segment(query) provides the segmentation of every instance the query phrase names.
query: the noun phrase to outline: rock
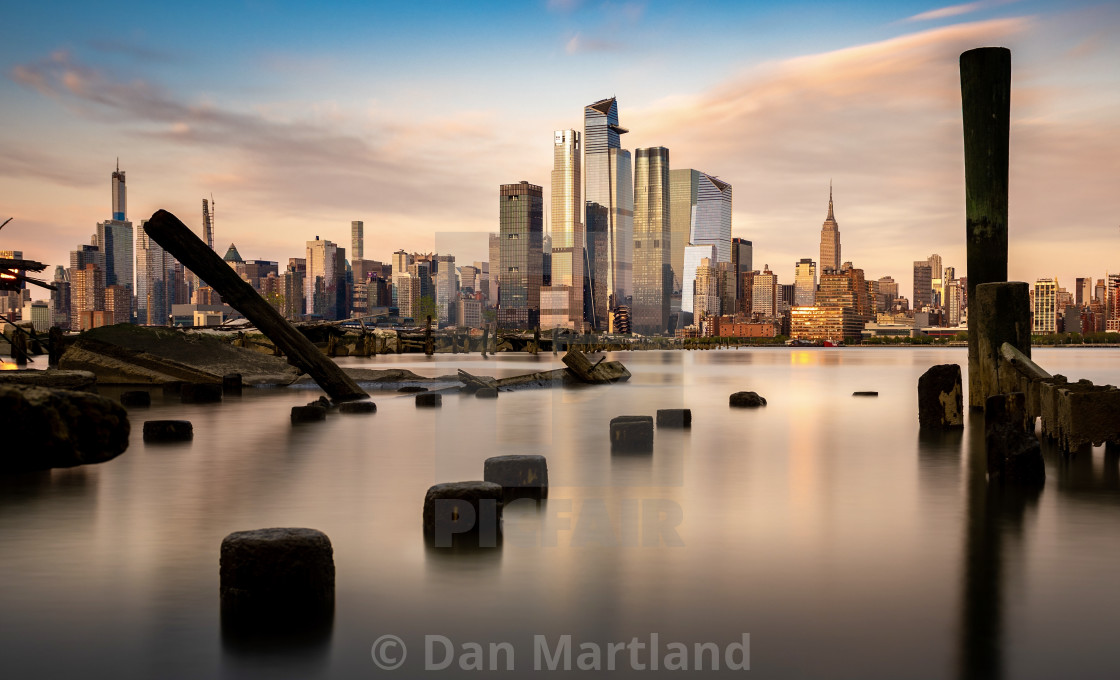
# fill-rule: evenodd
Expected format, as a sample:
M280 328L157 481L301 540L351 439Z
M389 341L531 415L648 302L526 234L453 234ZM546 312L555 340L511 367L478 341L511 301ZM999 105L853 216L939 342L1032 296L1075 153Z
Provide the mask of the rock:
M503 502L508 503L519 498L527 498L540 499L547 498L548 490L548 473L546 458L540 455L507 455L488 458L484 463L484 481L499 484L503 489Z
M327 409L318 404L313 403L305 406L295 406L291 408L290 419L292 424L322 421L326 419Z
M147 391L139 390L133 391L126 391L121 394L120 400L122 405L129 408L137 408L150 407L151 403L151 394Z
M963 427L963 395L961 371L959 365L954 364L934 365L920 377L918 383L918 395L919 425L920 429L942 429Z
M691 428L692 415L690 409L659 409L656 414L656 423L659 428Z
M442 403L442 395L435 393L423 393L415 395L415 403L417 407L439 407Z
M476 398L481 398L494 399L498 398L498 392L497 388L491 387L484 387L478 389L475 393Z
M145 442L164 442L187 441L193 439L193 426L190 420L153 420L144 422L143 429L143 438Z
M354 401L352 402L344 402L339 407L340 414L351 414L376 413L376 404L371 401Z
M653 418L649 416L620 416L610 420L610 435L612 450L617 450L651 452L653 448L654 433L653 428Z
M230 373L223 376L222 389L224 395L233 396L239 396L242 394L243 384L242 375L239 373Z
M0 449L0 473L7 473L70 467L104 462L115 458L127 449L130 431L127 413L122 405L112 400L91 393L32 386L0 385L0 432L4 432L4 442Z
M129 348L96 340L90 335L84 333L77 341L66 348L59 361L59 368L90 371L95 374L100 384L162 384L170 380L178 380L188 382L206 382L217 379L215 375L180 362Z
M273 528L232 533L222 541L220 556L220 598L223 621L277 617L296 622L333 615L335 595L335 570L332 545L328 537L320 531L302 528Z
M467 481L438 484L430 487L425 496L423 510L423 525L425 537L435 541L435 547L452 547L455 536L472 536L477 538L479 547L495 547L501 520L504 494L502 486L487 481Z
M984 405L985 417L985 439L989 480L1028 486L1042 486L1045 481L1045 468L1039 442L1032 432L1027 432L1029 420L1026 409L1026 398L1024 393L1015 393L1008 395L995 395L988 398Z
M853 396L858 397L878 397L878 391L857 391L853 392Z
M186 404L209 403L214 403L222 401L222 385L219 383L188 383L182 383L180 394L181 401Z
M92 372L81 370L68 370L48 369L46 370L20 370L0 371L0 385L31 385L59 389L96 391L96 377Z
M427 392L428 388L420 386L410 385L412 386L403 386L396 390L400 393L418 393Z
M330 400L325 396L320 396L315 401L307 403L307 406L320 406L328 411L332 409L334 406Z
M746 391L730 394L729 405L732 407L742 407L753 408L767 405L767 400L754 392Z

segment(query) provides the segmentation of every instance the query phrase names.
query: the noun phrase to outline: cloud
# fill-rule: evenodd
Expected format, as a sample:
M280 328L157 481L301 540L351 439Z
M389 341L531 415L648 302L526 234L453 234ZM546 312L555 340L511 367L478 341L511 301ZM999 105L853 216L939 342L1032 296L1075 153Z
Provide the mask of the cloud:
M820 226L826 212L829 177L835 178L837 216L841 228L844 259L864 267L869 278L889 274L909 286L911 261L939 251L947 263L964 271L964 201L958 54L979 44L1017 44L1038 27L1030 18L1008 18L938 28L876 43L762 65L698 94L663 100L641 110L622 110L622 123L632 131L627 142L633 146L666 145L674 168L692 167L718 175L735 185L735 235L754 240L757 267L766 261L788 281L797 258L817 253ZM1012 275L1037 276L1054 271L1053 251L1030 245L1059 239L1071 243L1098 239L1108 206L1115 204L1110 187L1120 165L1120 119L1080 120L1076 114L1098 94L1093 83L1080 90L1070 85L1059 91L1041 84L1045 74L1036 67L1015 71L1012 117Z
M586 38L577 32L566 44L565 49L568 54L574 54L618 51L623 47L620 43L604 40L592 38Z
M907 18L906 21L911 22L927 21L936 20L958 16L974 12L984 8L987 3L981 1L954 5L932 10L917 14Z

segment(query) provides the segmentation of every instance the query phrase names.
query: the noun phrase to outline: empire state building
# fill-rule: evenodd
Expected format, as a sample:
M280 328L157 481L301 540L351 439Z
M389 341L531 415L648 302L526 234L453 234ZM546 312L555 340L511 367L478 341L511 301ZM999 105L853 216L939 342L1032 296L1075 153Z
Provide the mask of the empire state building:
M834 215L832 192L831 182L827 216L822 226L820 248L820 268L822 273L840 270L841 254L840 233Z

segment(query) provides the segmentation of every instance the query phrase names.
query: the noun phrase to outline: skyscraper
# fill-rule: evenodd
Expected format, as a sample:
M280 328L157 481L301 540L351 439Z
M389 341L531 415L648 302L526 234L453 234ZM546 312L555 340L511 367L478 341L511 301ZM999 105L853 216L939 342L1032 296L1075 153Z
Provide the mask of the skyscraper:
M816 302L817 273L816 264L809 258L803 258L795 265L794 306L813 306Z
M524 181L516 184L501 184L499 195L501 282L498 323L506 328L531 328L539 324L542 257L543 215L543 192L541 187Z
M353 260L360 260L364 258L364 222L359 220L351 222L352 245L351 252L351 256Z
M146 221L141 221L141 228L137 234L136 246L137 320L139 324L156 325L163 325L171 312L171 306L174 302L174 282L175 258L147 235L143 227Z
M681 311L685 318L680 321L681 326L689 323L688 315L693 315L695 309L694 301L695 291L695 282L698 268L705 257L712 261L716 261L716 247L710 243L705 245L690 245L685 248L682 267L684 278L682 286Z
M456 315L459 286L458 273L455 266L455 257L451 255L437 255L438 268L436 276L436 295L435 300L439 325L454 324Z
M202 199L202 213L203 235L203 240L211 250L215 250L214 217L214 213L215 203L206 199Z
M753 246L752 241L736 237L732 239L731 246L731 260L740 282L744 274L753 270Z
M633 299L631 315L631 330L646 335L664 333L668 328L672 289L669 158L669 150L663 147L637 148L635 155L633 274Z
M822 274L831 271L839 271L841 264L841 253L840 234L834 214L832 187L830 182L830 192L827 216L822 226L821 234L820 255L819 261Z
M629 152L620 148L620 135L627 132L619 123L616 98L611 97L584 107L585 125L584 136L585 166L586 244L592 296L591 304L592 324L599 329L607 329L609 307L624 304L632 294L633 188L631 157ZM503 266L503 274L509 270Z
M328 240L321 240L316 236L315 241L306 241L306 272L304 280L305 313L312 316L318 316L328 319L333 319L337 308L336 301L337 284L335 271L337 246Z
M671 253L670 260L674 281L674 294L685 293L691 296L692 291L684 288L686 273L684 263L685 248L691 244L692 226L699 182L699 171L691 169L670 169L670 187ZM693 270L690 280L694 280L695 274ZM691 305L688 311L692 310Z
M111 179L113 219L97 223L96 230L96 244L104 255L104 271L105 285L120 285L126 288L130 297L134 290L134 267L133 224L126 219L126 193L125 172L120 170L118 161L117 169L112 173Z
M778 311L778 283L777 276L769 268L766 263L762 272L754 276L753 280L752 301L752 313L767 317L774 316Z
M928 260L914 261L913 268L913 310L920 311L925 307L931 307L933 303L932 278L932 268Z
M718 262L731 262L731 247L732 189L731 185L703 172L696 174L697 184L695 211L691 227L690 242L695 245L711 244L716 246Z
M546 295L553 301L550 308L552 324L575 328L582 328L584 305L585 231L581 219L582 205L581 194L580 133L571 129L554 131L554 165L551 176L551 219L552 227L551 289Z
M706 317L719 316L721 309L717 262L704 256L700 261L695 273L693 304L694 323L700 324Z

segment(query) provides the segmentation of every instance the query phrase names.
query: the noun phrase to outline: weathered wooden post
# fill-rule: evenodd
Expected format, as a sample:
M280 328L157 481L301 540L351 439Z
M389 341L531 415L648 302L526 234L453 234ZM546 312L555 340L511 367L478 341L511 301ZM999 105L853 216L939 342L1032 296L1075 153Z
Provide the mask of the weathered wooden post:
M57 326L52 326L48 331L48 364L52 367L57 367L64 348L64 336L62 330Z
M246 317L284 352L289 361L310 375L333 400L340 401L367 398L368 394L332 361L324 356L315 345L286 320L254 289L182 222L170 212L158 210L144 226L146 233L185 266L208 283L221 295L222 299Z
M552 330L552 351L553 355L558 355L558 343L559 327L554 327Z
M434 352L434 348L432 336L432 327L431 329L432 320L431 316L427 315L426 320L426 324L424 338L424 351L427 356L432 356Z
M481 346L481 356L486 359L487 351L487 347L489 340L489 324L485 324L483 328L483 332Z
M985 47L966 51L960 57L966 196L967 293L970 306L974 304L977 285L1007 281L1009 124L1011 76L1011 53L1007 48ZM988 395L983 386L979 342L987 320L981 314L969 313L969 402L972 409L982 409Z
M540 329L539 325L534 327L533 340L533 345L532 354L537 355L540 350L540 340L541 336Z

